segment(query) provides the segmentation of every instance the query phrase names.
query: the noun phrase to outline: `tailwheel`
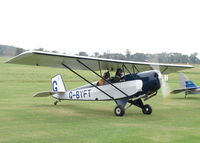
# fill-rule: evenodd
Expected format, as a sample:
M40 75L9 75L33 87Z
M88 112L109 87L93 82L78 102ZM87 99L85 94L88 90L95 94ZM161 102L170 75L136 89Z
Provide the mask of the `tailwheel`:
M125 110L123 106L119 105L117 105L114 110L115 115L118 116L123 116L125 114Z
M152 109L150 105L149 104L145 104L142 108L143 115L144 114L150 115L152 113Z

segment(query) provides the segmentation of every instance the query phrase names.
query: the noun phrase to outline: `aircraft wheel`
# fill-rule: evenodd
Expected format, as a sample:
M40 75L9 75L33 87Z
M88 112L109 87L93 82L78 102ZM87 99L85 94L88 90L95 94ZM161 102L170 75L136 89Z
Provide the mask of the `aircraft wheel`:
M187 91L185 91L185 99L187 95Z
M152 113L152 109L150 105L149 104L145 104L142 109L143 114L151 115L150 114Z
M123 116L125 114L125 110L124 109L121 105L118 105L116 106L114 111L116 116Z
M54 105L57 105L58 101L56 101L55 100Z

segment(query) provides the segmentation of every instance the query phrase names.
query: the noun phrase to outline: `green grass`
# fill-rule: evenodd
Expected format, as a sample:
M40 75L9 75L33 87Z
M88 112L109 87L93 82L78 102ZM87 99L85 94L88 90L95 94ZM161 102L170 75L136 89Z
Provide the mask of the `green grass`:
M54 99L50 97L44 98L33 98L34 94L40 91L47 91L51 89L50 79L57 73L61 73L68 89L70 89L86 83L84 82L65 69L50 68L19 65L5 64L3 63L9 58L0 58L0 143L29 143L33 142L40 143L47 143L51 142L56 143L136 143L152 143L156 142L161 143L199 143L200 139L200 95L189 95L187 99L184 99L184 94L170 95L170 98L163 100L160 91L158 95L145 103L152 105L153 109L153 113L150 115L143 115L140 109L135 107L132 107L127 110L124 117L115 117L113 110L116 105L112 102L99 102L63 101L56 106L53 105ZM200 66L196 66L196 68L184 71L194 82L200 85ZM169 75L171 89L177 88L179 85L177 73ZM79 71L93 81L99 79L90 75L85 71Z

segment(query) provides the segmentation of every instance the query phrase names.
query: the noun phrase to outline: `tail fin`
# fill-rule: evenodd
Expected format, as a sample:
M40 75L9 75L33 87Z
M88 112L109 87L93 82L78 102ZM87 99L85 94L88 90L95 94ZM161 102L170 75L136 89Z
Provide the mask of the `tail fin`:
M180 84L180 88L186 88L186 83L185 85L186 81L190 80L184 75L186 74L180 73L179 74Z
M188 88L197 87L192 81L187 78L185 74L181 73L179 74L180 82L180 87L183 88Z
M61 75L56 75L56 76L52 78L52 91L55 92L65 92L66 91L64 83L62 78Z
M186 81L185 84L186 84L186 88L190 88L197 87L192 81Z

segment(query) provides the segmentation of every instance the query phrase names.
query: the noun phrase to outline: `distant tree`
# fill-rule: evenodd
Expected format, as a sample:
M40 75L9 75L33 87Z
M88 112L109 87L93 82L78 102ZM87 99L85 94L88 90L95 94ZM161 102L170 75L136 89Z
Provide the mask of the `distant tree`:
M102 58L112 59L125 60L126 58L123 54L115 53L105 53L101 56L98 56Z
M25 50L21 48L16 48L16 54L14 55L17 55L23 53Z
M37 49L33 49L36 51L45 51L44 48L39 48Z
M109 53L108 52L104 52L102 56L100 57L110 59L111 58Z
M193 53L192 53L189 58L190 63L192 63L199 64L200 62L200 60L197 58L198 54L197 52Z
M80 51L78 55L81 56L88 56L88 54L86 52Z
M0 56L15 56L25 51L24 49L12 46L4 45L0 45Z
M159 63L160 61L159 62L160 58L160 55L158 54L147 54L146 56L146 60L144 61L150 62L154 62Z
M140 61L144 62L147 61L147 55L146 55L143 53L136 53L133 55L131 55L131 60L136 61Z
M99 57L100 55L98 52L94 52L94 57Z
M59 53L59 52L55 50L53 51L51 52L53 53Z
M188 63L189 61L189 56L187 55L182 55L181 59L181 63Z

